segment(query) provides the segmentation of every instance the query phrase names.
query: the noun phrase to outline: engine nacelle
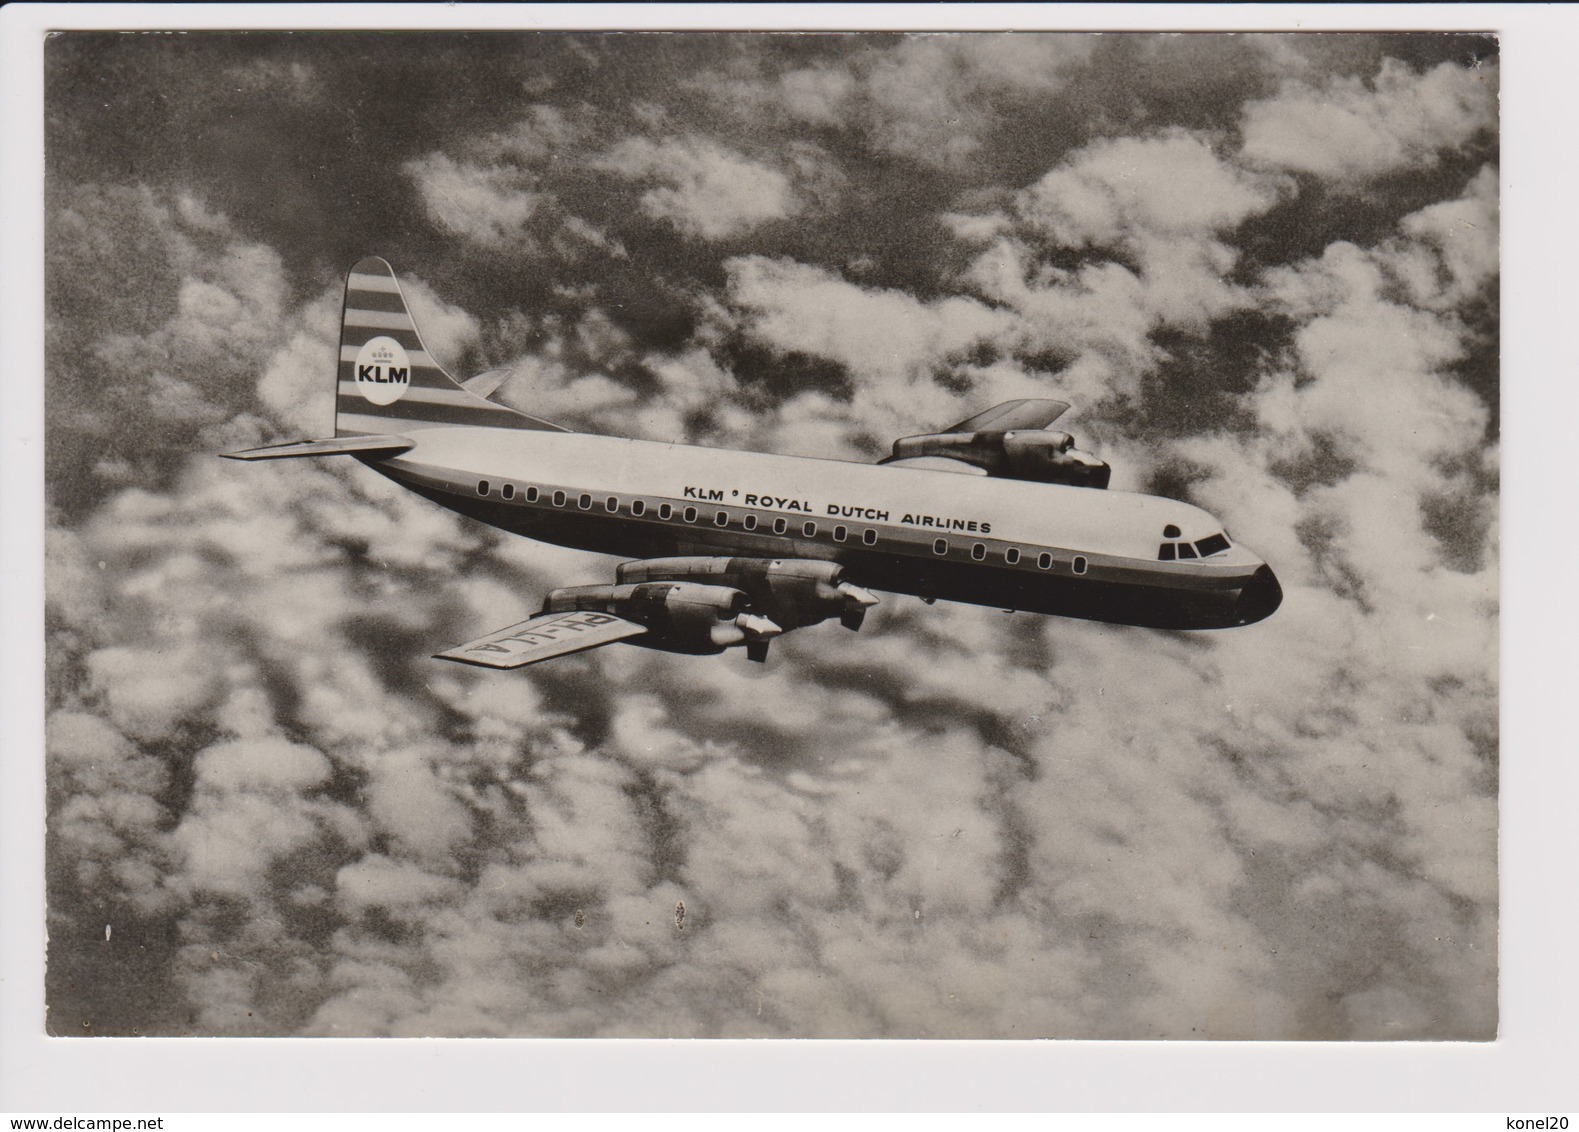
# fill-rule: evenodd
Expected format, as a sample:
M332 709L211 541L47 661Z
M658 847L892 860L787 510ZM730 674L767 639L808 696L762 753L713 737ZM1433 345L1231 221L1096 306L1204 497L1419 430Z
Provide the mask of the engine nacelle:
M895 442L892 455L884 463L928 457L951 459L983 470L991 476L1106 489L1112 472L1105 462L1074 447L1074 437L1065 432L1040 429L927 434L903 438Z
M787 631L836 617L848 628L859 629L866 611L879 600L867 590L843 581L844 568L837 563L817 560L704 557L680 557L623 563L616 570L621 583L649 583L663 581L700 583L737 589L749 596L751 610L769 618Z
M1074 447L1074 437L1067 433L1042 430L1016 430L1002 433L1003 452L1014 478L1105 489L1110 482L1111 470L1108 464L1093 455Z
M784 629L769 618L750 611L750 598L744 591L726 586L683 582L652 581L635 584L599 585L559 588L548 593L542 612L599 611L637 622L647 628L649 634L630 643L676 652L710 655L738 645L754 646L780 634Z

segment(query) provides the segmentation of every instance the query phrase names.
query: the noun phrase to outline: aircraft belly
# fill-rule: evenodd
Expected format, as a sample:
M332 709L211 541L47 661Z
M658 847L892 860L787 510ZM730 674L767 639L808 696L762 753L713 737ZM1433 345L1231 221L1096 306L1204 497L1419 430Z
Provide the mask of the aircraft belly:
M1162 629L1205 629L1237 626L1236 605L1246 579L1241 578L1230 588L1197 589L1148 583L1138 571L1134 581L1051 573L1037 573L965 563L934 562L883 555L861 555L846 560L849 581L865 587L995 608Z

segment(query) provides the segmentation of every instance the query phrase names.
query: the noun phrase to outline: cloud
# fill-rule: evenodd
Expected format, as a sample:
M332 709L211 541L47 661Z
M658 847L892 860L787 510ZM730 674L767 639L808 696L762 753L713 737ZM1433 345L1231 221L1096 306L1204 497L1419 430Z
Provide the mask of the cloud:
M473 250L535 256L550 251L572 258L591 246L615 255L621 249L595 225L565 209L553 187L560 157L587 145L593 127L583 114L567 113L553 106L535 104L525 107L513 123L501 129L443 139L444 145L404 161L400 169L415 187L427 215L444 233L461 237Z
M1428 1031L1434 1024L1490 1032L1490 1006L1484 999L1438 996L1445 984L1490 986L1494 969L1494 726L1497 677L1495 527L1460 536L1480 545L1456 546L1431 523L1433 498L1479 498L1488 408L1451 373L1471 333L1447 307L1478 299L1495 270L1482 250L1495 220L1494 181L1483 171L1458 198L1403 216L1395 233L1370 249L1336 242L1317 257L1265 272L1266 301L1281 307L1295 322L1287 369L1268 367L1250 398L1261 428L1252 434L1190 437L1177 447L1201 472L1192 496L1232 520L1234 532L1275 561L1289 596L1276 618L1257 631L1264 645L1236 637L1213 650L1222 696L1243 734L1231 745L1259 752L1251 762L1233 764L1253 785L1227 811L1229 841L1258 845L1256 869L1272 868L1266 885L1245 878L1265 908L1254 915L1295 1015L1289 1024L1392 1034ZM1352 945L1402 949L1408 963L1382 965L1349 987L1329 1011L1313 1009L1303 989L1331 978ZM1349 918L1344 939L1301 942L1290 960L1291 932L1330 918L1340 906ZM1254 660L1261 647L1282 658L1272 670ZM1420 933L1419 923L1444 924L1444 915L1459 925ZM1294 917L1282 925L1272 913L1286 906ZM1257 795L1277 806L1258 814ZM1362 653L1341 642L1369 641Z
M371 854L341 870L337 878L337 893L349 911L358 912L373 908L383 909L397 915L415 914L424 905L452 895L458 887L453 880L427 873L411 863L399 863Z
M106 488L147 482L161 464L164 445L179 450L219 443L238 414L254 408L257 377L287 333L288 286L279 254L270 247L240 237L226 219L188 192L157 193L147 187L74 186L50 215L56 339L50 362L49 423L60 443L51 445L51 466L82 502L99 499ZM107 273L139 284L96 291L90 281Z
M1266 272L1268 298L1301 322L1293 340L1303 379L1282 395L1268 387L1263 418L1270 427L1290 424L1338 438L1345 453L1392 474L1433 477L1443 461L1478 447L1484 433L1487 411L1473 392L1441 373L1468 348L1465 327L1448 309L1474 300L1495 279L1496 259L1487 246L1496 235L1495 179L1489 169L1475 175L1462 196L1403 217L1396 237L1369 251L1343 241L1328 246L1320 258Z
M387 752L377 760L368 790L368 812L375 822L391 837L406 845L419 857L442 860L445 852L471 838L470 814L434 774L433 770L415 751Z
M993 125L992 100L1026 101L1052 96L1062 87L1070 70L1085 62L1095 46L1090 38L1077 36L1018 34L1014 35L906 36L894 45L848 54L842 58L760 75L705 73L691 83L737 114L829 129L858 130L875 151L929 164L956 165L978 152Z
M319 784L329 775L330 765L321 754L311 748L283 741L249 740L208 748L197 757L196 766L198 779L223 793L251 790L270 791L299 791Z
M57 846L57 868L63 856L76 884L100 893L103 898L123 900L146 914L160 911L165 903L158 887L169 866L163 850L161 831L170 816L161 799L170 785L167 770L158 760L144 754L102 718L84 711L58 710L46 722L46 748L51 780L60 802L50 829Z
M1497 112L1495 67L1470 67L1444 62L1420 74L1399 60L1388 58L1369 83L1351 76L1331 76L1318 85L1302 80L1288 81L1275 97L1247 103L1241 124L1243 159L1258 167L1287 170L1340 181L1362 181L1406 168L1435 165L1443 152L1465 145L1478 134L1495 126Z
M225 393L224 385L256 364L259 357L272 347L281 323L286 292L279 257L271 248L230 240L222 256L203 265L207 269L182 280L171 319L146 338L113 334L100 343L95 352L106 362L124 359L147 365L172 388L190 388L194 397L201 392ZM206 367L210 372L198 378L204 385L191 385L167 371L172 370L196 375ZM149 398L152 404L170 413L169 396ZM207 216L197 220L197 226L212 228L212 221ZM185 407L177 402L173 412L182 413ZM234 392L221 401L235 402ZM183 219L194 215L185 209Z
M1413 304L1435 310L1459 308L1479 296L1499 272L1500 230L1496 168L1485 166L1475 176L1458 199L1436 203L1405 217L1399 227L1412 243L1400 249L1390 267L1408 286Z
M1062 270L1037 272L1027 265L1016 272L1025 282L1004 280L1006 261L1026 255L1001 242L978 261L978 276L998 283L1000 296L1016 295L1020 303L1080 307L1082 298L1096 301L1092 327L1130 328L1131 342L1124 351L1133 358L1146 352L1139 340L1158 323L1197 330L1248 301L1229 281L1238 253L1220 238L1251 217L1269 210L1282 195L1281 185L1223 162L1201 138L1179 130L1153 137L1102 140L1076 151L1015 198L1021 240L1051 239L1057 247L1114 249L1130 263L1085 264L1077 274ZM1063 328L1056 323L1046 338L1055 341ZM1055 286L1039 285L1038 275ZM1074 341L1090 337L1077 331Z
M966 353L976 342L994 335L1003 325L1002 317L973 299L956 296L928 305L900 292L866 290L813 267L751 255L728 260L730 302L746 312L746 326L750 335L779 350L815 354L843 364L863 380L880 380L888 375L915 376L948 355Z
M786 175L779 170L747 158L702 138L654 140L632 137L615 145L596 163L598 167L632 180L656 180L658 184L642 193L639 205L648 216L669 222L686 235L708 240L740 235L764 223L793 216L803 207Z
M1161 329L1204 336L1215 320L1253 306L1253 297L1234 279L1241 255L1230 239L1233 231L1290 195L1287 183L1242 169L1217 155L1204 137L1177 128L1146 136L1100 140L1074 150L993 213L949 213L945 223L975 255L962 280L1001 310L1012 311L1011 329L994 343L1001 352L1035 361L1043 369L1048 353L1060 360L1057 392L1094 411L1115 400L1134 397L1168 357L1153 336Z
M1077 151L1018 196L1019 213L1032 228L1046 232L1063 246L1111 246L1146 235L1162 237L1202 236L1233 229L1248 217L1267 210L1277 199L1276 185L1221 161L1201 138L1179 130L1152 138L1103 139Z
M440 152L409 161L403 170L415 183L428 213L442 228L485 246L503 247L524 242L525 227L538 211L542 195L525 187L520 173L514 169L459 162Z
M820 443L791 435L802 430L791 422L804 415L807 424L832 417L846 424L846 442L862 431L884 438L909 434L928 422L940 427L969 413L961 411L964 399L933 379L957 371L976 347L1006 337L1014 327L1011 317L970 297L955 295L925 303L901 291L865 289L821 268L753 255L727 260L729 311L721 316L733 329L777 355L796 353L826 359L849 371L852 388L848 402L836 402L813 390L796 397L792 388L780 383L775 393L791 398L778 415L786 430L774 446L802 452L828 451Z
M185 864L184 872L169 879L175 888L256 899L265 891L266 871L282 856L312 843L322 834L301 794L329 777L330 762L313 749L275 739L251 739L220 745L201 752L195 761L196 792L182 820L170 836L171 849Z

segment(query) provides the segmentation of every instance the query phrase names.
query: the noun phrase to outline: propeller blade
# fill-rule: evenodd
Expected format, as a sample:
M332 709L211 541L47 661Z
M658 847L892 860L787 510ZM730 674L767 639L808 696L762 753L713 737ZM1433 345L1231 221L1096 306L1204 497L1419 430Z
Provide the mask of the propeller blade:
M857 631L862 627L866 614L866 608L857 607L844 610L840 616L840 622L843 627L852 631Z
M754 614L746 613L738 616L734 623L751 639L765 641L781 634L784 630L769 618Z
M745 647L747 660L758 663L763 663L767 660L770 640L760 638L747 642Z
M879 599L869 591L861 587L848 583L841 582L836 588L847 600L862 608L870 607L879 603Z

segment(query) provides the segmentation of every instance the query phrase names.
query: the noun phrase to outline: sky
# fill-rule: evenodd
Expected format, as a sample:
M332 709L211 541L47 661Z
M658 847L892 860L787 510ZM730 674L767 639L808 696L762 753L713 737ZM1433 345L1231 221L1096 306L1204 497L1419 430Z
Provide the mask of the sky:
M1488 1039L1497 1033L1498 174L1496 41L1469 35L65 35L46 49L48 1028L58 1035ZM458 375L507 368L500 401L586 431L854 460L1013 396L1072 400L1064 425L1114 468L1114 484L1206 506L1277 570L1286 600L1271 620L1227 633L1167 633L886 597L857 635L827 624L780 639L767 666L615 647L507 675L443 665L429 654L531 613L549 587L608 580L614 561L500 535L403 492L351 461L228 464L215 452L328 433L343 272L368 253L395 265L431 349Z

